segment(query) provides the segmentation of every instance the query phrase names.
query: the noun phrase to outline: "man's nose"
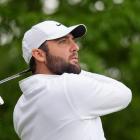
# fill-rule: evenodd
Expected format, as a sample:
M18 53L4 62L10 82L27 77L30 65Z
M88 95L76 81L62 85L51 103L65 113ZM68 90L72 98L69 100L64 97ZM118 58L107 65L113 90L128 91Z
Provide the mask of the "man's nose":
M71 43L70 51L73 51L71 52L75 51L79 51L79 47L77 43L76 42L72 40Z

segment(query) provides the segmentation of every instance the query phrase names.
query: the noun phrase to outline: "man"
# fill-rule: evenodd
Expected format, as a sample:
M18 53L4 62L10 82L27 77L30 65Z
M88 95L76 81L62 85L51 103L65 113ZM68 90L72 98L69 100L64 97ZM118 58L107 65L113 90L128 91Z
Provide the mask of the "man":
M121 110L129 104L131 100L131 92L129 88L117 81L107 77L81 70L78 59L79 46L76 44L75 39L84 35L86 31L85 25L81 24L69 27L67 27L55 21L44 21L34 26L24 34L22 49L23 49L23 56L27 64L29 64L32 71L33 75L19 82L23 94L18 101L14 110L14 125L17 135L23 140L105 140L104 134L100 118L101 116Z

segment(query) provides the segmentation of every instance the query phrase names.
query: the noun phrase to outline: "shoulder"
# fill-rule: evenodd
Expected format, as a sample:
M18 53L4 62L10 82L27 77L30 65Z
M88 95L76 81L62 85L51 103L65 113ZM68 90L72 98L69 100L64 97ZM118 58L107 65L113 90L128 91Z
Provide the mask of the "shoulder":
M90 79L84 75L80 74L66 73L64 73L61 77L62 79L71 80L81 80L84 79L82 80Z
M95 80L91 78L81 74L70 74L66 73L62 75L61 78L62 79L63 79L64 84L71 87L72 86L74 88L80 87L83 88L81 87L87 85L88 86L92 84L90 83L94 83Z

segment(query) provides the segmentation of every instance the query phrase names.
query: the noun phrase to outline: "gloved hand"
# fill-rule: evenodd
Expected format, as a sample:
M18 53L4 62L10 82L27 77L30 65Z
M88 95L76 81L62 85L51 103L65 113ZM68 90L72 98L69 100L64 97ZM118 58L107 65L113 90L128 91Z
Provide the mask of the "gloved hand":
M0 95L0 105L3 105L4 103L3 99L2 99Z

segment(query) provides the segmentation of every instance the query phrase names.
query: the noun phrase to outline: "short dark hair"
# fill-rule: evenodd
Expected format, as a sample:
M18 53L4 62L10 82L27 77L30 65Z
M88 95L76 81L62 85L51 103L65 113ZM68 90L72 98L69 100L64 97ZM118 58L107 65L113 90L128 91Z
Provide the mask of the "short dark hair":
M35 75L36 69L36 62L34 57L32 56L29 63L29 67L33 75L34 73ZM48 52L48 47L46 41L37 49L40 49L46 52L47 50Z

